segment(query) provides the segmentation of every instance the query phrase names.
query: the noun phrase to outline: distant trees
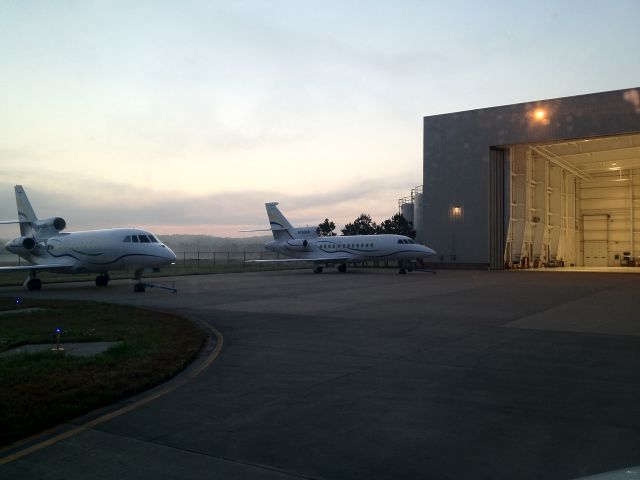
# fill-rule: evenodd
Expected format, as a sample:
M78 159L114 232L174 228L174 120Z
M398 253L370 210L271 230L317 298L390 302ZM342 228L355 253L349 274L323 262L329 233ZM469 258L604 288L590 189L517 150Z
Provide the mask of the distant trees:
M384 233L402 235L412 238L416 238L416 232L413 228L413 224L409 221L401 214L397 213L390 218L382 222L379 227L379 233Z
M335 236L336 234L334 231L336 227L335 223L331 221L330 222L328 218L325 218L324 222L323 222L318 225L320 232L320 236Z
M369 235L378 233L378 227L375 222L372 221L371 217L367 214L362 213L359 217L355 219L353 223L349 223L341 230L343 235Z
M414 239L416 235L412 222L408 221L403 215L399 213L394 215L389 219L385 220L379 225L374 222L369 215L363 213L351 223L346 224L341 231L343 235L361 235L384 234L391 234L404 235ZM322 224L319 226L322 228Z

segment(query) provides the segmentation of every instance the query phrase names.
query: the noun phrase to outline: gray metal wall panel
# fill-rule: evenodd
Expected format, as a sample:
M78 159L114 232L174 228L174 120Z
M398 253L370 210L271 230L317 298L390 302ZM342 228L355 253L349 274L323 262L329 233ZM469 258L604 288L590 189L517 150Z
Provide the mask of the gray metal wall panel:
M470 111L424 117L423 172L424 198L423 242L440 253L435 261L449 262L454 252L456 263L489 263L489 159L491 146L552 142L572 139L640 132L640 105L634 103L634 95L640 95L640 88L623 90L532 102ZM451 220L450 210L455 203L463 207L463 217L456 221ZM538 107L548 112L547 122L535 122L532 114Z

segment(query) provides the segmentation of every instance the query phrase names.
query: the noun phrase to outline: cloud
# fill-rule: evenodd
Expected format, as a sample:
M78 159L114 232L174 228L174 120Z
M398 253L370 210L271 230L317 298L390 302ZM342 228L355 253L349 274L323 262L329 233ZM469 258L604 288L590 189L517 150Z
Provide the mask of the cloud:
M251 190L235 192L222 192L203 195L191 195L176 191L163 191L89 179L76 178L75 184L54 175L36 179L37 175L31 175L31 183L24 182L24 187L38 216L42 218L61 216L65 218L70 230L132 226L148 227L159 233L206 233L214 235L242 236L239 231L244 228L259 228L268 226L263 203L278 200L283 211L293 224L317 224L327 217L342 226L365 211L378 220L387 218L396 212L396 200L408 192L412 185L405 178L396 177L374 180L354 180L349 186L338 189L313 189L303 194L292 194L270 190ZM15 203L12 184L3 178L0 182L0 218L5 219L15 218Z

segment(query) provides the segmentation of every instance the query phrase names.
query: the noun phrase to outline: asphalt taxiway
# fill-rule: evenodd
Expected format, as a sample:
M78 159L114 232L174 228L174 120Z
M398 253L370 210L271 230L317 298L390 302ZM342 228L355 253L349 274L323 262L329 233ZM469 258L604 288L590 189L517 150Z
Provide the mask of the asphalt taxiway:
M0 478L137 479L180 478L323 479L382 478L567 479L640 464L640 276L612 274L442 271L437 274L396 275L395 271L366 269L316 275L304 270L182 277L175 278L178 295L156 289L133 294L130 282L118 281L103 289L87 283L44 285L42 291L26 293L19 288L1 288L0 294L107 301L177 312L216 328L224 342L213 362L152 399L79 429L25 455L15 455L0 466Z

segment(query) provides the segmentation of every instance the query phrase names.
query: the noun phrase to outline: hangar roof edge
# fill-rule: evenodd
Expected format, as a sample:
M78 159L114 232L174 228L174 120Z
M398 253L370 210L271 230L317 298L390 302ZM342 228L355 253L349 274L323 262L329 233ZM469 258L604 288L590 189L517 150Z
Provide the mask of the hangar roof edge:
M461 110L450 112L423 116L424 119L444 116L483 111L501 109L522 106L547 102L559 101L569 99L574 99L582 97L593 97L601 95L608 95L616 93L622 93L634 90L640 91L640 87L631 87L627 88L600 92L595 92L584 94L572 95L564 97L558 97L543 99L539 99L509 104L471 109L467 110Z

